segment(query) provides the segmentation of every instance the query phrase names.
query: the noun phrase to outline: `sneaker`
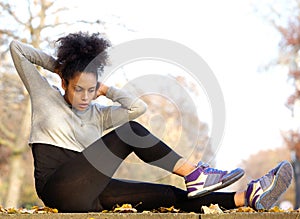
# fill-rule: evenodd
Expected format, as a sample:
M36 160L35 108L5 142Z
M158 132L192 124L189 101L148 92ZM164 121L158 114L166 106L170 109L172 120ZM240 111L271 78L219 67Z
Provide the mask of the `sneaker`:
M200 162L195 170L185 177L185 181L188 194L188 198L195 198L203 196L217 190L228 186L235 182L239 179L244 175L244 171L242 169L238 168L230 172L226 171L219 170L209 167L209 165Z
M293 172L292 165L287 161L283 161L277 165L277 166L264 176L256 180L250 182L247 188L245 198L245 202L246 206L249 206L256 210L263 210L263 209L267 210L273 207L282 194L287 190L292 181L293 176Z

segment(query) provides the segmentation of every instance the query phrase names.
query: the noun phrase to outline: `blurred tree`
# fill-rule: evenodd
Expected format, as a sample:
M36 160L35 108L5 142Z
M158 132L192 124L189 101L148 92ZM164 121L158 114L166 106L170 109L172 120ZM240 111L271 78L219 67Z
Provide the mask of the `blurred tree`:
M293 126L290 130L281 133L286 145L291 152L294 170L295 174L296 190L296 200L295 207L299 209L300 205L300 137L299 139L300 131L300 71L299 67L300 57L299 51L300 47L300 0L279 1L277 0L273 0L265 4L265 2L257 1L254 5L260 15L264 16L267 21L271 23L281 36L281 39L279 43L279 54L277 58L273 63L272 66L281 65L288 67L288 77L289 81L294 88L294 91L287 100L286 105L291 111L291 115L293 120L296 125L296 130Z
M10 162L10 158L19 157L21 151L14 148L16 142L18 131L22 130L18 128L25 112L24 103L27 101L24 97L23 93L23 88L17 75L13 74L2 74L0 78L0 96L1 102L0 111L1 115L0 140L1 148L0 146L2 163L1 170L1 179L5 182L7 181L8 173L8 168L6 164ZM6 194L0 189L1 197L5 197ZM6 183L3 183L2 185L6 187ZM11 161L11 165L15 162ZM22 173L22 169L20 172Z
M295 207L296 208L298 209L300 206L300 134L299 129L297 130L291 130L293 129L286 131L282 131L282 133L281 133L284 140L286 146L291 152L291 157L294 171L295 181Z
M2 115L0 131L1 135L1 148L9 148L10 153L9 166L9 179L8 188L4 205L7 207L17 207L20 194L24 170L22 160L22 155L27 148L27 144L30 127L30 99L26 92L22 91L23 87L21 83L10 86L3 86L1 90L4 93L11 96L10 98L5 98L3 103L8 108L7 113L19 112L19 119L9 116L7 121L2 121L7 117ZM60 24L58 17L58 12L61 11L66 10L66 8L55 8L54 1L44 0L39 0L37 1L31 1L21 2L26 5L18 5L22 3L12 3L9 1L4 1L0 2L0 7L1 13L0 20L3 25L0 29L2 56L4 56L8 50L8 44L13 38L30 44L39 49L41 42L49 40L48 36L43 35L43 32ZM11 111L12 104L18 100L18 98L23 100L19 106L22 108L17 111ZM8 124L13 124L13 118L18 123L14 126L10 128ZM19 92L12 92L7 89L19 89ZM12 79L5 82L21 81L11 78ZM28 12L23 12L25 7ZM17 97L12 96L16 94Z

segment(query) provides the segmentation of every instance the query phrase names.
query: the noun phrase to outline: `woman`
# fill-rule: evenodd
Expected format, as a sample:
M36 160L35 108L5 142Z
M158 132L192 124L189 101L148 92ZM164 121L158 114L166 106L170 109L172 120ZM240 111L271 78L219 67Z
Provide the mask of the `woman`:
M200 212L201 206L215 203L227 209L245 205L258 209L267 209L273 206L281 194L285 192L292 180L292 172L291 165L285 160L267 174L258 180L250 182L245 191L228 193L214 192L233 183L243 176L244 171L238 168L230 172L213 169L202 163L194 166L153 135L141 125L132 121L145 112L146 106L144 102L122 91L98 82L98 72L102 70L107 62L106 51L111 44L99 35L79 32L58 39L58 48L57 59L18 41L11 42L10 47L12 57L18 73L30 95L32 106L32 124L29 144L31 146L34 159L36 192L46 206L57 208L62 212L77 212L100 211L104 209L110 209L116 204L129 203L134 205L141 203L137 208L145 210L157 208L163 206L174 206L185 211ZM185 178L187 191L168 185L126 181L111 178L123 160L132 152L144 161L162 168ZM62 80L62 87L65 91L64 95L49 85L46 79L42 77L34 65L40 66L52 72L58 73ZM113 101L118 102L121 106L101 106L91 101L100 96L105 96ZM113 127L117 128L102 137L103 131Z

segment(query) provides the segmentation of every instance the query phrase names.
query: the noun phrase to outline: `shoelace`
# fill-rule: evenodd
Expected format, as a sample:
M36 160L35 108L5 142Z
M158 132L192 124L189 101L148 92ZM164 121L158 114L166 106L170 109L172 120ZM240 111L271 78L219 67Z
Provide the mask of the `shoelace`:
M216 174L216 173L225 175L227 172L227 171L220 170L212 168L207 168L203 170L207 173L212 173Z
M209 164L205 163L201 161L199 163L198 161L197 167L201 167L203 169L209 168Z
M265 175L255 180L253 180L248 184L253 183L260 182L264 182L269 181L270 184L276 174L277 169L276 171L276 169L273 169L271 170Z
M197 166L202 168L204 172L208 173L212 173L216 174L216 173L225 175L227 172L228 171L219 170L214 168L208 167L210 166L206 163L202 163L204 162L200 161Z

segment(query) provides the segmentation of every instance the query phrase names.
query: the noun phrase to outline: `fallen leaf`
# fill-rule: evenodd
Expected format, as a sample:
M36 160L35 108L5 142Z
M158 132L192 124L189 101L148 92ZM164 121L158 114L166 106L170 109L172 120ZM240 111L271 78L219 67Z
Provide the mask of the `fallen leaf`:
M163 213L176 213L180 212L180 210L175 208L176 207L173 206L169 207L162 207L158 208L158 212Z
M208 207L206 206L202 206L202 211L203 209L204 214L219 214L224 212L219 208L218 204L212 204Z
M11 214L19 213L18 212L18 210L14 208L8 208L6 212L6 213Z
M270 212L284 212L286 211L277 206L275 206L268 211Z
M133 208L131 204L124 204L120 207L117 206L117 207L113 209L113 212L124 213L135 213L138 211L134 208Z
M256 212L254 209L248 206L247 207L243 206L244 207L240 207L235 209L229 210L229 214L231 212Z

